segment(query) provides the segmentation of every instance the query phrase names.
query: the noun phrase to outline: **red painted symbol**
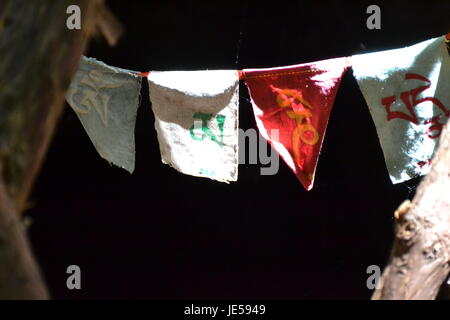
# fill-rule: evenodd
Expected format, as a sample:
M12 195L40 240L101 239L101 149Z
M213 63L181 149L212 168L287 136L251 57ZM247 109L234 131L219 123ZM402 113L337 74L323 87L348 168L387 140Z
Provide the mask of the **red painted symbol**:
M389 121L396 118L406 120L418 125L419 121L414 109L418 105L427 101L431 102L439 108L443 113L425 121L423 124L430 124L430 126L426 132L427 136L432 139L438 138L445 123L441 123L440 120L444 117L450 117L450 110L447 110L446 108L439 99L433 97L417 98L419 94L431 87L431 81L421 75L413 73L407 73L405 76L405 80L411 80L413 79L422 81L428 84L408 91L400 93L400 98L406 107L409 113L398 111L391 111L391 106L397 99L396 95L383 98L381 102L385 107L387 114L387 120Z
M425 166L430 166L431 164L431 159L428 159L424 161L420 161L419 160L418 165L422 170Z

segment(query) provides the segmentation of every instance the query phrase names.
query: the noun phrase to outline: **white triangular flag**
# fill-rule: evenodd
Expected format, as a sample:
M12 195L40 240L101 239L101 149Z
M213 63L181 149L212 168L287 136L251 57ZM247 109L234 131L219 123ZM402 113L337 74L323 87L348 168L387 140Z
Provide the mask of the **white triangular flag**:
M356 55L351 58L354 75L365 98L374 121L383 151L390 177L393 183L399 183L429 172L431 159L437 146L440 133L450 115L450 61L445 42L443 37L438 37L406 48Z
M136 116L139 103L139 97L141 85L141 77L134 72L128 70L112 67L94 59L83 57L78 70L74 77L66 95L66 100L76 113L98 153L106 160L132 173L135 166L135 140L134 135Z

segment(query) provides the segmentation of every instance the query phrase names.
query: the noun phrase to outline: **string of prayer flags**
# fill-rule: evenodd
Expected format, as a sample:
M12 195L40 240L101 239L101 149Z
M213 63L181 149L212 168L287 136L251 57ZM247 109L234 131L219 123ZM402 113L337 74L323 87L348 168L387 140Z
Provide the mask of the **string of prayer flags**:
M226 182L238 180L238 119L239 79L244 80L248 88L257 125L260 133L284 160L307 190L312 189L319 156L333 104L343 76L350 65L373 118L389 174L393 183L399 183L427 173L443 127L450 117L450 59L446 46L450 38L450 34L403 48L283 67L258 69L149 72L141 73L109 66L95 59L83 57L65 98L76 113L98 153L109 162L132 173L135 165L135 142L134 133L142 76L147 78L162 162L185 174Z
M262 69L243 69L243 78L249 90L257 125L261 134L280 155L296 175L306 189L309 190L313 187L315 172L328 121L339 85L344 73L348 68L347 58L337 58L311 63L285 67Z
M354 55L351 59L353 68L353 73L364 96L374 121L392 183L399 183L429 172L431 159L438 144L438 139L442 129L450 115L450 62L444 37L438 37L405 48L358 55Z
M205 177L223 182L236 181L238 176L238 117L239 85L238 72L233 70L212 70L210 71L181 71L151 72L148 77L150 97L155 118L155 126L158 138L162 162L185 174L201 177Z
M135 166L135 140L134 133L137 111L139 104L139 97L141 86L141 78L131 71L109 66L104 63L91 58L82 57L79 68L73 79L66 95L67 102L76 113L91 141L100 155L109 162L132 173Z

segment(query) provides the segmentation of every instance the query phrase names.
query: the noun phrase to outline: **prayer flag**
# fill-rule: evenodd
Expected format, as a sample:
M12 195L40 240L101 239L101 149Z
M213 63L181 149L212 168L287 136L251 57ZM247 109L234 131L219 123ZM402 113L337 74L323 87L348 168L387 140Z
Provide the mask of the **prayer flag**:
M337 58L311 63L283 67L263 69L243 69L243 77L249 90L257 125L261 134L280 155L296 175L306 189L310 190L313 186L314 179L317 163L333 103L342 78L348 67L347 58Z
M139 105L139 97L141 85L141 78L131 71L109 66L95 59L83 57L78 70L73 79L66 95L66 99L68 103L76 113L84 128L99 154L109 162L132 173L135 166L135 142L134 133L137 110Z
M157 133L162 161L180 172L193 176L204 177L223 182L236 181L238 176L238 119L239 83L237 71L227 70L208 70L206 71L181 71L151 72L148 76L150 97L155 118L155 126Z
M353 73L364 96L374 121L390 177L393 183L399 183L429 172L431 159L438 144L438 140L442 129L450 115L450 61L447 50L444 37L438 37L404 48L352 56Z

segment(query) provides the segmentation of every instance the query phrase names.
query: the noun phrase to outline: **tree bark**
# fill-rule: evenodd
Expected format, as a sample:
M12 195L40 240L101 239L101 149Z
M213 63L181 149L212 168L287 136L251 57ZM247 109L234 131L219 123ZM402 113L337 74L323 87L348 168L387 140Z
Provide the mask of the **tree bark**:
M373 295L372 299L376 300L387 299L435 299L441 286L447 279L450 269L450 121L445 127L441 135L438 149L432 161L431 171L422 181L412 202L406 201L395 211L395 239L389 262Z
M57 123L63 109L65 92L76 69L89 37L93 33L96 10L102 5L103 0L38 0L3 0L0 4L0 299L45 299L49 296L32 253L19 215L24 209L33 184L41 166ZM66 27L67 7L73 4L79 5L81 9L81 30L70 30Z

